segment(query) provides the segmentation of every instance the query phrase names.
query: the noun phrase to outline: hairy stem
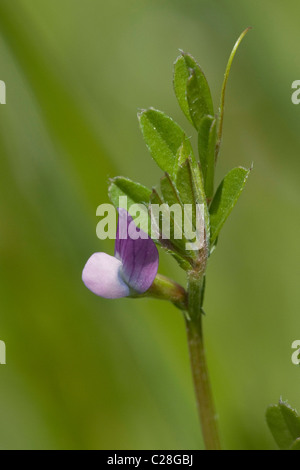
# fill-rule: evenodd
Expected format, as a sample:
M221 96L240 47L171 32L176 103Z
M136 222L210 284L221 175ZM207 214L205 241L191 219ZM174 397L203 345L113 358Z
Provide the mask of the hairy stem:
M221 450L217 419L217 417L214 406L211 387L207 368L203 338L202 317L203 278L193 274L189 276L188 299L189 304L188 309L188 315L186 318L186 324L190 357L193 378L200 421L202 428L204 442L207 450Z

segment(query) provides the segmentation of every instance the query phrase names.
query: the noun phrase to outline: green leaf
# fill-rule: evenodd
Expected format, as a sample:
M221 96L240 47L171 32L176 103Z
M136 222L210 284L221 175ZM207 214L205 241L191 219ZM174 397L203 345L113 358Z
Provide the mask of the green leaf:
M170 179L167 176L162 178L161 183L161 190L165 198L162 200L155 189L153 191L151 197L151 210L153 210L151 214L152 221L156 221L156 225L160 232L159 243L166 249L174 253L187 260L190 260L196 257L196 253L191 251L186 250L186 244L188 240L185 237L183 231L183 211L178 196L176 199L176 191ZM154 205L159 205L161 210L159 214L159 220L157 217L153 217L154 214ZM166 232L169 228L169 235L167 238L163 238L163 233L166 237ZM175 208L172 208L173 204L177 204Z
M300 438L300 418L297 412L290 407L287 403L280 401L278 405L271 405L267 410L266 415L267 423L274 438L276 442L280 449L287 450L296 447L294 450L296 450L297 446L299 451L299 442L295 442Z
M153 158L161 169L169 174L173 174L175 164L178 150L184 141L191 148L190 144L184 132L178 124L165 114L163 112L150 108L149 110L143 111L138 115L143 136L147 146Z
M122 197L127 196L129 206L135 204L142 204L148 206L150 199L152 191L144 186L138 183L134 182L127 178L123 177L114 177L110 182L108 193L111 201L116 208L120 207L119 206L119 198Z
M178 57L174 65L174 88L177 99L183 112L192 125L198 130L202 118L206 115L214 115L213 103L208 83L202 70L195 60L191 55L182 52L181 56Z
M220 231L235 205L241 194L251 170L239 167L230 171L225 177L218 188L210 207L210 216L211 238L211 244L213 244L219 235Z
M205 248L208 257L210 240L209 242L210 227L209 216L205 195L203 192L201 176L198 165L195 169L192 164L191 158L188 158L183 164L178 167L175 183L182 204L186 204L192 205L192 211L190 214L190 218L189 222L189 226L196 230L198 227L197 218L197 206L203 205L204 213L205 233L204 237L205 241ZM189 213L185 209L185 217L188 217Z
M161 192L163 197L163 202L167 204L170 209L166 213L170 216L171 224L171 242L175 245L173 246L178 246L182 254L188 255L190 257L194 257L194 252L192 256L186 252L185 247L187 241L184 235L183 230L184 225L183 224L183 206L181 200L175 187L169 175L167 173L160 181ZM175 215L171 212L172 207L176 209L181 216L180 223ZM182 238L175 240L174 230L175 224L178 234L180 233Z
M190 203L206 204L206 198L202 174L198 164L195 159L194 155L185 141L178 150L176 167L176 172L174 175L175 184L181 198L183 204L192 204Z
M190 204L194 202L196 204L204 204L206 207L206 198L202 173L198 163L196 160L189 140L185 140L178 150L176 161L174 168L173 179L178 192L183 204ZM208 209L207 211L207 217L208 215Z
M179 193L182 204L191 204L196 205L195 194L194 196L193 185L194 187L193 180L192 171L190 161L190 159L186 159L178 168L176 176L175 184L177 189Z
M201 124L202 119L206 116L210 116L209 111L203 98L202 92L196 72L193 69L189 78L187 82L187 98L189 106L189 110L191 118L192 118L193 124L197 131L199 131ZM213 115L213 109L211 113Z
M182 207L182 204L176 189L168 173L167 172L163 178L162 176L160 183L161 191L163 198L164 202L171 206L175 204L180 204Z
M161 191L164 197L162 200L157 191L153 189L151 197L151 208L155 205L159 205L162 209L164 203L169 205L164 207L164 212L160 214L159 220L151 214L152 224L155 219L155 224L160 233L157 243L166 251L174 257L182 269L187 270L191 269L192 260L197 256L197 252L185 249L188 242L183 232L183 216L182 205L172 181L168 175L166 175L161 180ZM163 220L166 221L166 219L170 219L170 239L166 239L162 238L163 228ZM181 222L179 225L175 215L170 209L174 203L181 206ZM176 229L182 238L175 238L174 233L175 227Z
M194 173L194 169L191 158L186 155L183 145L178 154L178 163L177 172L175 176L175 185L177 189L180 199L183 205L192 204L192 218L191 222L194 229L196 226L196 204L203 204L205 197L205 195L203 200L203 192L200 192L201 196L198 195L198 191L196 191L196 185L199 183L195 183ZM201 177L200 176L201 186L202 190L203 190Z
M290 448L290 450L300 450L300 438L298 438L292 445Z
M173 82L175 94L177 98L179 104L183 112L191 124L194 125L190 114L189 105L187 98L187 82L190 76L190 72L186 62L184 52L176 60L174 64L174 73Z
M151 231L150 227L150 219L148 211L148 207L150 202L151 194L152 194L151 190L140 184L132 181L130 179L123 177L116 177L111 180L110 185L108 190L108 194L111 201L116 208L123 206L120 202L119 198L126 196L127 198L127 207L123 207L131 213L130 209L131 209L134 204L140 204L146 207L144 211L139 211L139 220L143 227L148 227L148 234L150 235ZM130 214L134 217L137 214L133 213L135 214Z
M181 167L185 164L187 160L189 160L191 165L194 169L198 167L198 162L197 162L195 157L189 140L185 140L179 148L176 157L176 162L174 168L173 176L173 180L176 180L178 171L179 171Z
M184 143L180 148L178 152L176 169L177 173L174 175L175 185L179 194L182 204L194 204L193 217L193 226L196 227L195 217L196 213L196 205L204 204L204 215L207 247L209 244L209 240L210 226L209 215L202 174L199 165L196 161L193 153L189 154L188 149Z
M198 146L201 169L203 177L204 183L204 187L207 199L209 200L213 197L214 187L215 161L215 157L216 133L216 119L210 116L206 116L202 119L201 123L198 136Z

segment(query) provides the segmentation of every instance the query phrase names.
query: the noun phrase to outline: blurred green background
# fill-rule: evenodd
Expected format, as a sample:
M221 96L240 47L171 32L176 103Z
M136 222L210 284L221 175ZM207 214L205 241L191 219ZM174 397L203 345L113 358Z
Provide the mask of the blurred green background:
M96 237L96 206L107 201L107 178L121 174L150 186L157 184L160 174L143 143L136 117L137 109L153 106L174 117L192 136L193 130L180 112L172 88L172 65L180 48L194 54L206 73L217 106L225 66L234 41L248 25L254 28L244 41L233 65L228 91L223 145L217 177L218 181L234 165L255 166L244 193L221 236L217 252L210 260L205 308L205 333L215 398L220 420L223 445L228 449L275 449L264 419L266 406L281 396L300 408L300 369L291 363L291 342L300 338L299 291L299 234L300 108L291 103L291 83L300 78L299 43L299 1L277 2L269 0L165 0L0 0L0 78L7 84L7 105L0 108L0 255L0 339L7 343L7 366L0 366L0 449L197 449L203 446L196 413L183 321L179 312L168 304L150 300L105 301L91 294L81 282L81 269L93 251L113 251L113 242L100 242ZM184 282L183 275L172 260L161 255L161 272Z

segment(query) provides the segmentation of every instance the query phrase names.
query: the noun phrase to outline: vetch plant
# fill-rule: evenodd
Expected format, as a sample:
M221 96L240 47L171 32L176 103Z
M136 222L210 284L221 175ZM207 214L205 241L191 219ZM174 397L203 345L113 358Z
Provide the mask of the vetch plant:
M202 327L206 269L209 257L216 247L221 230L241 194L251 170L239 167L233 169L226 175L216 191L214 185L216 165L221 147L226 87L233 59L242 40L250 28L240 36L231 53L224 77L219 110L215 113L209 86L203 71L191 55L181 52L174 65L174 89L179 104L184 114L198 134L198 158L194 153L189 139L183 129L168 116L162 112L154 109L142 110L138 115L142 133L152 157L163 172L159 187L151 190L124 177L115 177L109 185L109 197L119 212L119 220L114 257L101 253L92 254L83 271L83 281L92 292L106 298L132 297L137 298L148 296L170 301L182 311L186 326L192 371L198 408L206 450L217 450L221 448L216 414L206 361ZM191 227L190 233L196 233L199 225L199 207L203 207L203 242L195 249L189 236L185 233L179 238L175 236L176 222L172 208L175 204L183 208L188 205L191 209L188 216ZM172 280L158 274L158 252L156 246L172 255L187 274L187 289ZM148 233L143 232L124 208L119 208L119 199L127 196L129 207L138 204L144 209L144 215L147 219ZM167 217L173 222L168 239L163 236L163 217ZM152 205L164 206L165 211L160 217L153 219ZM152 240L150 236L152 223L156 224L156 235ZM135 234L140 230L141 237L130 236L131 230Z

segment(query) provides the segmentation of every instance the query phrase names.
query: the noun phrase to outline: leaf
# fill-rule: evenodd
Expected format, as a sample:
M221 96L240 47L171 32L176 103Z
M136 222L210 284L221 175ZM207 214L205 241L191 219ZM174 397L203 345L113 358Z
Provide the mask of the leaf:
M251 170L239 167L230 171L225 177L218 188L210 207L210 216L211 238L211 244L213 244L217 238L226 220L230 214L241 194Z
M144 228L148 226L148 233L150 236L150 219L148 211L148 207L150 202L151 194L152 194L151 190L140 184L132 181L130 179L123 177L116 177L111 180L110 185L108 190L108 194L111 201L116 208L124 205L120 203L120 197L127 197L127 204L124 208L128 210L134 218L136 213L131 213L130 209L131 209L133 205L138 204L145 206L145 211L139 211L139 216L140 222Z
M195 159L194 155L189 146L184 142L179 149L177 156L176 171L174 175L175 184L183 204L190 204L194 202L199 204L206 203L206 197L204 189L203 178L198 164Z
M187 250L186 249L187 238L186 240L183 229L183 211L178 199L174 200L174 191L176 191L168 177L167 176L162 178L161 183L161 190L165 197L163 201L155 189L154 189L151 196L151 218L152 222L156 228L156 232L159 232L159 236L155 236L161 246L173 254L176 254L182 258L188 260L194 259L197 253ZM157 209L156 205L160 206L160 213L156 212ZM172 207L174 203L177 207Z
M188 149L184 143L180 148L178 152L176 169L176 173L174 176L175 185L182 203L183 204L193 204L193 219L192 223L193 227L197 226L195 218L196 214L196 205L204 205L204 210L205 228L206 236L205 236L207 247L209 244L210 225L208 207L207 205L202 174L199 165L195 160L193 153L189 154Z
M177 172L175 176L175 185L177 189L180 199L183 205L192 205L192 210L190 223L193 228L196 228L196 204L203 204L203 198L199 199L198 194L195 190L196 185L194 180L193 173L193 166L190 158L185 153L182 146L178 155L178 163Z
M171 206L175 204L180 204L182 207L182 204L176 189L168 173L167 172L163 178L162 176L160 183L161 191L163 198L164 202Z
M198 144L199 156L204 183L204 188L206 196L209 201L213 197L214 187L215 161L216 130L216 119L210 116L205 116L202 120L199 131L198 138Z
M173 83L175 94L177 98L179 104L183 112L191 124L194 125L190 114L189 105L187 98L187 82L190 74L188 66L187 66L184 53L181 54L176 60L174 64L174 72Z
M111 200L115 207L118 208L119 206L119 197L127 196L128 201L128 205L138 204L142 204L147 206L149 204L152 191L144 186L138 183L134 182L127 178L123 177L116 177L111 180L108 192Z
M194 127L199 131L202 119L206 116L213 115L213 108L210 112L203 98L202 91L196 73L193 69L187 82L187 97L189 108L190 115L192 119Z
M202 180L198 165L196 169L192 166L191 158L188 158L183 164L178 167L175 183L178 192L183 205L184 205L185 223L189 224L186 231L185 231L187 238L190 238L192 249L198 251L204 247L208 257L209 245L209 235L210 231L209 226L209 218L208 209L205 197L202 190ZM195 245L195 237L192 241L193 236L196 232L200 236L202 241L199 246L200 239L197 235L197 245ZM202 217L204 217L204 228L202 224Z
M298 438L292 445L290 448L290 450L300 450L300 438Z
M227 85L233 61L237 51L242 41L246 35L252 28L247 28L240 36L234 46L229 58L225 72L224 79L222 87L220 104L219 109L219 113L218 128L217 135L218 135L216 147L216 159L217 159L220 149L222 139L223 127L224 118L225 104L225 98Z
M279 406L282 414L289 429L291 434L294 438L295 439L300 438L300 417L297 412L297 411L293 409L286 403L281 401L278 406Z
M165 114L163 112L150 108L149 110L143 111L138 115L143 136L147 146L153 158L161 169L169 174L173 174L174 167L178 150L184 141L191 149L191 146L184 132L178 124Z
M168 174L166 174L160 181L161 192L163 197L163 202L167 204L170 210L165 213L170 216L171 224L171 242L175 245L173 246L179 245L181 251L186 255L185 244L186 246L187 241L184 235L183 225L184 221L183 217L184 213L184 209L181 200L175 187ZM175 234L177 232L178 236L175 242ZM178 217L171 211L176 210L177 216ZM178 238L180 233L181 238L182 239ZM179 213L180 215L180 220L179 217Z
M175 184L180 196L180 198L183 204L191 204L194 206L196 205L195 194L194 196L193 186L194 186L191 166L190 159L186 159L178 168L175 181Z
M162 247L166 252L172 255L182 269L186 271L191 269L192 259L195 258L195 252L190 251L186 250L186 245L187 241L183 233L182 239L163 239L162 235L163 217L161 212L160 214L159 221L152 211L153 205L157 205L161 206L165 201L162 200L157 191L154 188L151 195L149 210L150 209L152 223L156 227L154 231L159 232L159 237L151 237L156 239L156 243ZM173 237L174 231L175 226L174 215L167 210L164 215L166 217L170 217L171 225L170 224L171 232L171 238ZM163 178L162 181L163 191L166 196L166 179ZM181 231L182 233L182 227L180 227Z
M291 449L293 447L299 447L299 442L295 442L300 438L300 418L297 412L290 407L287 403L280 401L278 405L271 405L267 410L266 415L267 423L274 438L276 442L280 449L285 450Z
M153 233L153 227L155 227L155 231L156 233L154 237L152 232L152 238L165 249L171 252L173 249L169 240L163 240L161 235L161 231L162 217L160 213L159 218L159 219L155 218L153 212L153 206L157 205L160 206L164 203L162 199L155 188L153 188L150 199L149 212L150 217L151 221L151 230Z
M208 83L202 70L195 60L191 55L182 52L181 56L178 57L174 65L174 81L173 79L175 93L180 106L183 112L192 125L198 130L202 118L206 115L214 115L213 103Z

